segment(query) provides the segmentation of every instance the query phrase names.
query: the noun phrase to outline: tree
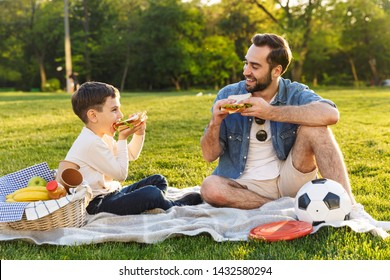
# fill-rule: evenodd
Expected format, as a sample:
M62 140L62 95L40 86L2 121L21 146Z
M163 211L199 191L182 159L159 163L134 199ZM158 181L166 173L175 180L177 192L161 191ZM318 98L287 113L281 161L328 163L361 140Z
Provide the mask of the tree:
M333 12L335 6L331 3L327 2L326 4L318 8L316 12L316 16L312 19L312 24L314 32L312 32L311 39L308 43L308 50L303 67L303 74L300 80L305 83L311 81L314 87L320 83L329 82L342 82L340 78L345 79L345 74L332 75L342 69L336 61L331 62L331 59L336 57L340 50L340 39L342 31L341 25L338 18L335 18ZM330 80L329 77L333 77Z
M137 58L140 53L138 49L138 41L137 30L140 28L142 11L148 7L147 1L143 0L121 0L116 1L115 5L110 5L117 15L117 22L115 25L115 32L109 30L108 34L109 42L107 42L111 49L115 49L122 59L115 64L121 65L120 69L121 73L119 73L121 78L120 83L120 90L123 91L129 78L132 82L131 87L137 86L137 77L135 69L137 68L136 62ZM111 35L115 36L113 39Z
M242 63L235 51L234 42L223 36L208 36L203 42L203 47L201 52L200 50L198 59L200 67L200 72L197 78L198 83L206 85L214 85L215 90L216 89L231 82L232 72L239 68L242 68Z
M4 86L11 86L17 83L22 84L23 71L26 67L23 58L23 42L19 38L15 26L15 19L19 13L20 7L16 1L0 1L0 50L1 48L0 57L0 83Z
M40 80L40 85L41 89L45 88L47 79L46 70L47 60L54 61L56 51L59 46L59 42L62 42L63 32L63 22L62 18L63 8L62 1L58 0L53 1L35 0L32 1L21 1L24 8L24 11L27 16L21 23L27 30L23 35L22 41L24 41L25 53L28 56L34 57L39 68Z
M90 0L71 0L69 9L71 16L70 15L72 46L72 52L73 68L78 72L82 79L87 81L95 79L107 79L100 73L106 71L105 67L101 67L104 63L104 57L102 58L103 62L100 61L100 51L105 47L104 43L105 37L104 28L111 28L111 33L113 21L112 20L115 16L110 8L111 6L116 4L108 1Z
M202 15L199 9L193 8L190 3L183 3L178 0L150 0L150 6L143 13L139 30L139 47L142 52L140 59L140 68L142 75L142 79L146 82L149 89L165 86L169 83L173 84L176 90L180 90L182 82L190 78L192 69L194 62L195 51L199 45L202 26Z
M1 4L5 6L4 14L6 22L6 32L13 34L6 40L7 44L6 48L15 52L15 48L11 44L21 48L21 59L24 59L27 63L20 63L25 66L19 70L23 77L31 77L31 75L25 73L34 69L33 65L37 66L40 79L40 85L41 89L45 88L47 76L46 71L47 61L54 61L56 51L58 48L58 43L61 42L62 30L62 1L58 0L53 1L37 0L28 1L26 0L16 0L14 1L2 1ZM13 77L20 76L14 72Z
M335 11L337 17L341 19L343 28L342 33L340 48L347 58L350 65L356 85L361 77L367 81L374 85L378 85L380 81L388 72L388 68L390 60L390 47L388 43L390 40L390 32L388 27L390 24L389 9L385 5L386 1L366 0L352 0L352 1L337 3Z
M258 12L252 9L248 9L248 4L240 0L229 0L221 3L222 9L220 13L217 26L220 28L215 34L225 37L224 41L228 43L233 42L236 55L234 59L240 61L244 60L248 48L250 44L250 39L260 30L264 30L264 19L267 16L259 16ZM231 78L230 82L237 81L238 77L242 77L242 64L229 62L232 69ZM228 53L226 56L231 57L232 54ZM225 67L221 70L224 71Z
M277 0L273 1L275 5L266 5L267 2L256 0L247 0L254 4L259 8L271 19L275 26L276 33L279 32L285 35L286 39L288 40L293 52L294 60L291 68L292 79L294 80L301 81L303 68L307 54L309 50L309 43L312 38L313 30L313 20L322 4L322 0L295 1L292 5L289 0L285 1L281 1Z
M278 33L289 41L294 57L290 70L284 75L299 81L306 82L347 85L353 81L376 84L390 75L390 14L390 2L386 0L352 0L348 1L332 0L274 0L270 1L252 0L222 0L219 4L206 5L200 0L184 1L178 0L69 0L73 69L79 73L80 81L98 80L114 84L121 89L160 89L173 87L177 90L192 86L210 86L219 87L238 80L242 72L240 61L244 58L252 36L256 33ZM55 78L63 80L65 74L57 70L64 65L64 49L63 0L0 0L0 86L27 90L38 87L44 88L47 79Z

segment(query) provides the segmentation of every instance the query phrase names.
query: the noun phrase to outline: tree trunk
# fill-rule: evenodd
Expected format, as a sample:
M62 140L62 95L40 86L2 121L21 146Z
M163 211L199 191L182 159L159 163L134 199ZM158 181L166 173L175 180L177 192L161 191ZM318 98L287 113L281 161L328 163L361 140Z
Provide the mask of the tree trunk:
M73 93L74 85L72 87L72 82L70 78L72 74L72 66L71 45L70 35L69 22L69 15L68 4L68 0L64 0L64 22L65 36L64 41L65 39L65 63L66 83L66 91L69 93Z
M299 62L295 63L291 71L292 76L292 80L295 81L300 82L301 80L302 73L303 63L302 61L297 61Z
M301 46L299 47L301 50L299 53L300 56L297 64L294 65L294 68L292 72L293 78L293 80L297 81L301 81L302 77L303 68L307 53L308 53L308 46L311 36L311 32L312 30L311 25L313 13L313 11L315 8L315 4L311 1L310 0L306 9L305 18L305 22L306 28L303 35L303 41Z
M176 90L179 91L181 90L180 82L179 80L181 79L173 77L172 76L171 81L172 81L174 85Z
M370 57L369 61L368 61L373 77L373 85L377 85L379 84L379 80L378 73L376 65L376 59L374 57Z
M303 69L304 64L307 52L308 51L307 46L307 41L302 47L302 49L299 55L299 60L295 63L294 64L291 72L292 76L292 80L295 81L300 82L302 77Z
M354 80L355 84L358 84L359 81L356 70L353 59L351 58L353 57L349 57L348 60L350 64L352 73L353 75Z
M44 87L45 89L47 79L46 76L45 68L44 66L43 59L39 59L38 61L40 74L41 82L41 90L43 91Z
M317 87L318 85L318 79L316 71L314 74L312 84L313 82L313 87Z
M124 88L126 81L129 65L129 56L130 56L129 52L130 51L126 52L126 58L123 72L120 86L120 90L121 92L125 89Z
M86 75L86 80L88 81L92 80L92 74L91 76L92 70L90 56L90 51L88 46L89 36L89 21L88 4L88 0L83 0L84 13L84 17L83 26L85 35L84 40L85 46L84 51L84 56Z

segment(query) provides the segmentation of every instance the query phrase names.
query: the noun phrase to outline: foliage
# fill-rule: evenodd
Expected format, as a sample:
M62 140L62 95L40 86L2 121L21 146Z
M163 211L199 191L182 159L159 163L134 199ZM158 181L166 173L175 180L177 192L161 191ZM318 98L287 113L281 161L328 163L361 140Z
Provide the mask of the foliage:
M390 260L390 240L383 240L368 233L356 233L347 227L339 228L324 227L318 232L303 238L287 242L268 243L260 242L215 242L208 234L191 237L175 237L157 244L149 245L134 243L109 243L72 246L37 245L24 241L2 241L0 248L0 259L6 260L35 259L114 260L151 259L257 260L261 259L286 260ZM210 95L196 96L197 91L186 92L136 93L122 93L121 102L124 115L143 109L147 110L149 115L146 141L140 158L130 164L129 176L125 183L131 183L153 173L163 173L168 179L171 186L181 188L189 186L199 185L206 176L210 175L215 165L207 163L202 159L199 140L210 119L210 109L216 93L212 91ZM355 90L338 88L332 89L323 88L316 91L321 95L334 101L338 106L341 116L340 122L332 128L344 155L349 172L353 191L358 202L363 204L367 212L379 220L390 221L390 135L389 110L390 90L378 89ZM0 126L2 130L2 137L0 141L0 176L19 170L34 164L46 161L51 168L56 168L65 155L84 125L72 112L69 95L62 93L2 92L0 96Z
M167 82L174 84L176 91L181 89L180 82L189 78L191 66L196 64L194 60L194 54L199 45L201 32L201 27L199 22L200 15L196 9L189 9L189 5L182 3L178 0L156 0L150 2L150 6L143 14L140 26L139 35L140 37L139 42L143 47L142 51L143 55L140 59L142 77L147 83L147 88L151 89L164 87L168 86ZM143 36L140 34L148 34L148 36Z
M62 1L58 0L50 2L44 1L34 1L21 0L17 1L1 1L0 4L6 6L0 9L1 16L0 16L3 26L4 41L1 43L5 50L0 59L0 68L8 74L1 75L0 82L3 78L6 84L10 82L19 88L29 88L33 84L41 88L46 84L46 70L50 71L50 76L54 76L57 74L53 64L45 63L48 60L54 60L56 56L61 42L63 31L63 22L61 14L63 8Z
M198 54L199 60L199 68L201 72L197 76L197 81L204 85L213 85L215 89L217 89L229 83L237 80L238 79L231 80L231 77L237 76L234 70L242 68L242 64L234 49L234 42L222 36L209 36L203 41L204 50Z
M68 0L69 5L73 71L78 72L80 81L97 80L108 82L122 89L160 90L173 87L177 90L200 86L219 87L223 84L238 81L242 75L242 69L238 61L244 58L252 36L256 33L277 33L283 35L290 43L294 58L286 77L296 80L320 85L328 83L347 84L359 83L376 85L390 76L390 15L390 6L388 0L357 0L349 1L329 0L296 1L226 0L209 6L198 0L187 1L175 0ZM0 87L14 87L18 89L43 88L47 79L55 78L60 80L61 88L65 88L64 53L63 0L2 0L0 6Z
M59 90L60 90L60 81L57 79L54 78L52 79L47 80L45 86L43 87L43 91L46 92L55 92Z
M388 27L390 24L390 20L389 16L382 7L374 2L366 0L355 0L345 4L344 12L346 11L347 16L344 22L345 27L342 38L342 46L347 46L345 52L354 59L357 65L363 71L359 71L359 75L372 84L378 85L381 79L385 79L389 72L389 63L388 59L390 55L389 50L386 50L384 46L390 41L390 32Z

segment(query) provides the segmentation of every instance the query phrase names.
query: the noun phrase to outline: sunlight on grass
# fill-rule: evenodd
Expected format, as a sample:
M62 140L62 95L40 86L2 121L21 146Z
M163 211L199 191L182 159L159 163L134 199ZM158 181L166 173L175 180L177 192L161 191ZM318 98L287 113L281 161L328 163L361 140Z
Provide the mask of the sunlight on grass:
M358 234L347 228L336 229L327 227L314 234L293 241L269 243L258 241L217 243L208 234L191 237L178 236L157 244L149 245L133 243L110 243L76 246L56 246L44 245L40 246L21 241L1 242L0 259L234 259L238 260L251 259L390 259L390 241L384 241L370 234ZM210 109L216 93L196 97L197 91L183 92L151 93L123 93L121 97L122 109L125 115L142 110L148 110L147 136L141 156L138 160L130 163L129 176L124 184L130 183L155 173L160 173L166 176L171 186L180 188L199 185L206 176L210 175L217 163L205 163L202 157L199 141L211 117ZM324 97L333 100L340 110L341 120L332 128L343 152L356 198L374 218L390 221L390 110L390 90L378 89L344 89L330 90L324 89L317 92ZM70 102L70 95L63 93L33 93L14 92L0 94L0 124L2 137L0 139L0 176L46 161L51 168L57 168L58 162L62 160L83 126L81 122L73 113Z

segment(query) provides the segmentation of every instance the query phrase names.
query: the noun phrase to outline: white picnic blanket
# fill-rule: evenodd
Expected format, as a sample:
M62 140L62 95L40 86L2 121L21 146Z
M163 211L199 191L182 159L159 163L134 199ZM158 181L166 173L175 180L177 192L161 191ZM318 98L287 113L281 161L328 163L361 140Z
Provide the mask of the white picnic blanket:
M283 198L269 203L257 209L249 210L242 210L230 208L215 208L205 203L195 206L173 207L164 213L121 216L105 213L88 216L86 226L79 228L65 228L46 231L19 231L11 229L4 223L0 223L0 240L11 240L22 239L38 244L71 245L75 245L108 242L124 242L157 243L169 238L186 235L191 236L207 233L217 242L230 241L243 241L248 240L248 234L251 229L261 224L283 220L295 220L294 199L290 198ZM390 222L381 222L375 225L373 221L362 219L352 219L347 221L329 224L324 223L314 227L313 234L324 226L332 226L336 227L347 226L357 232L370 232L383 238L390 236L386 231L390 231ZM168 188L168 196L172 198L180 197L185 193L191 191L199 191L199 186L184 189Z

